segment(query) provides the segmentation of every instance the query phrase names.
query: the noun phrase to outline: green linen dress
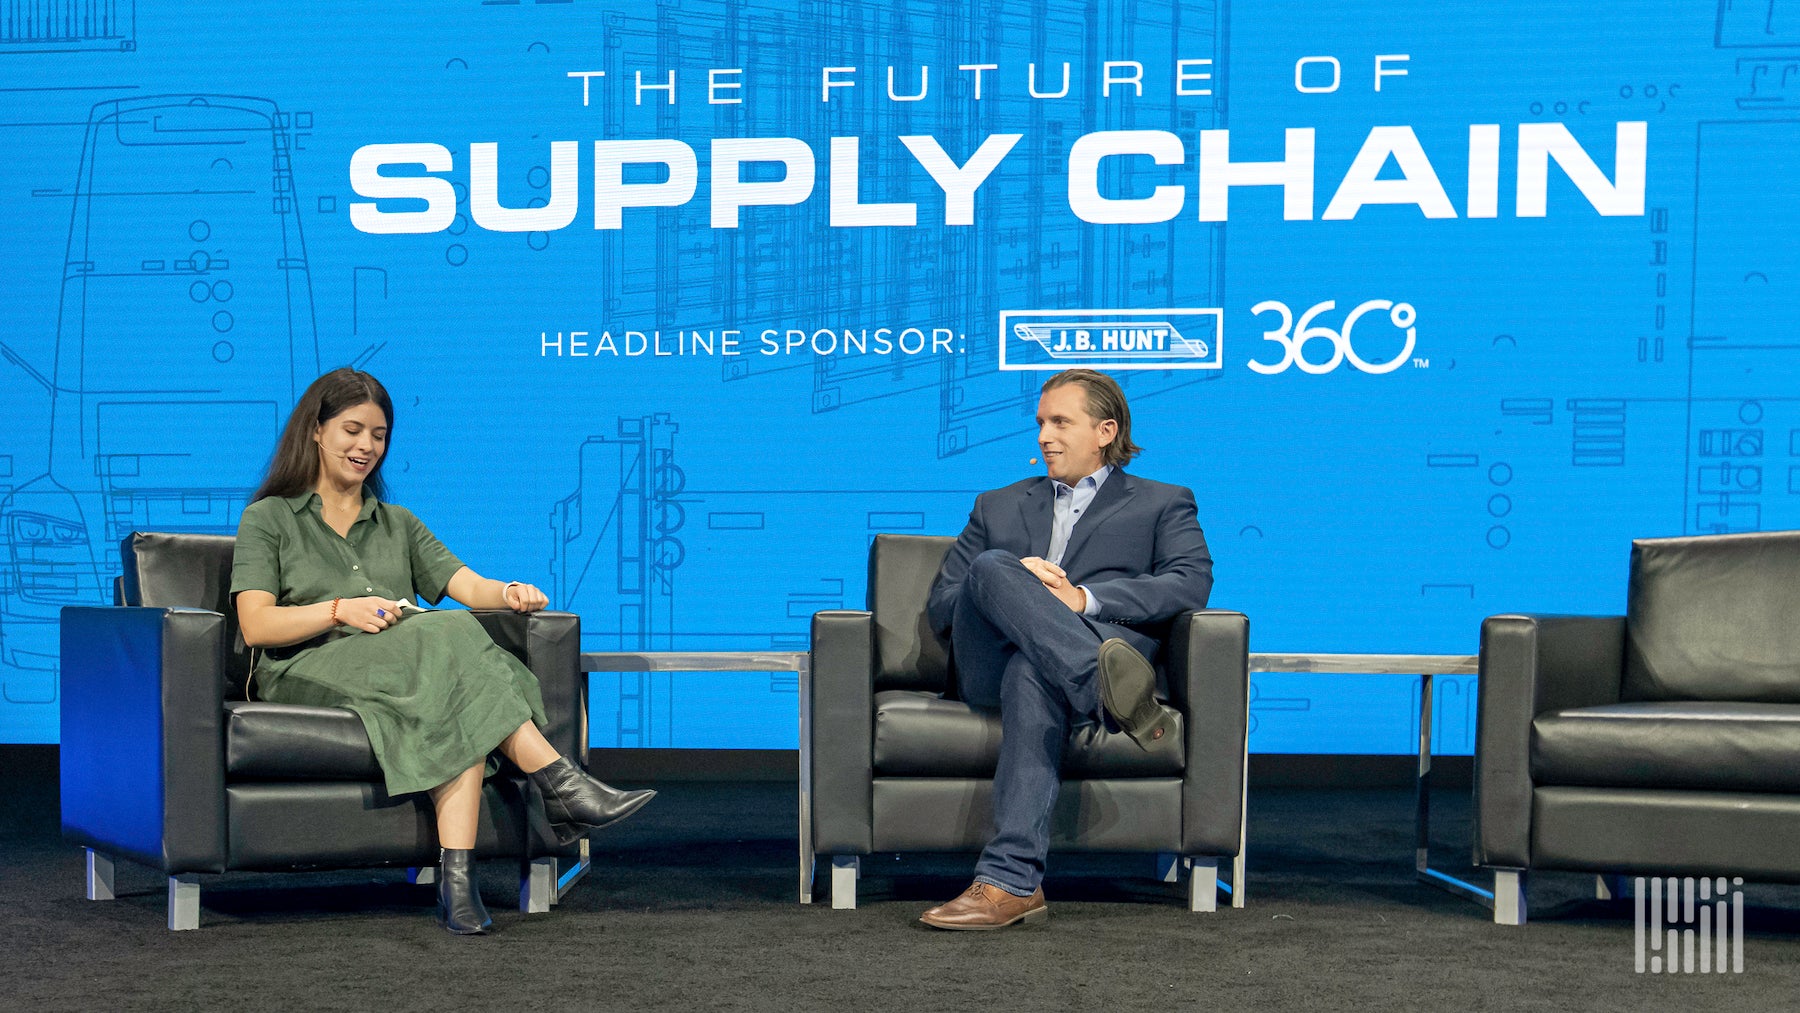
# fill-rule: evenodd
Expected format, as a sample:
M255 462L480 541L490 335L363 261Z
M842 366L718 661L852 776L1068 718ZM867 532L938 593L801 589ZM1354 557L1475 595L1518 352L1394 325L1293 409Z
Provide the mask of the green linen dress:
M349 708L362 719L391 795L421 791L440 785L481 761L524 722L546 723L538 681L517 658L495 644L472 615L460 609L411 614L375 635L342 625L303 643L258 651L254 678L261 698L272 702ZM367 495L346 539L324 522L320 496L310 492L292 497L268 497L251 504L242 514L234 551L231 591L264 590L283 607L371 595L439 602L452 576L464 565L409 511Z

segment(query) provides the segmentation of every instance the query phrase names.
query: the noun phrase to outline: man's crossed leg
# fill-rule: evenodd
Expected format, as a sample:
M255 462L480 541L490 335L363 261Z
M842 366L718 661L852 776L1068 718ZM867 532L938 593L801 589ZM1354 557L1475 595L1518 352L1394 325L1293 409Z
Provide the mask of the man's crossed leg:
M1040 886L1049 847L1049 820L1059 787L1063 751L1071 725L1105 722L1113 726L1142 726L1148 714L1159 712L1154 703L1154 672L1142 655L1121 640L1104 640L1094 626L1066 605L1014 554L988 549L973 560L956 603L951 634L961 696L973 706L1000 709L1003 734L993 787L994 833L978 861L973 884L961 897L927 911L920 920L940 928L993 929L1048 915ZM1161 728L1132 731L1160 738Z

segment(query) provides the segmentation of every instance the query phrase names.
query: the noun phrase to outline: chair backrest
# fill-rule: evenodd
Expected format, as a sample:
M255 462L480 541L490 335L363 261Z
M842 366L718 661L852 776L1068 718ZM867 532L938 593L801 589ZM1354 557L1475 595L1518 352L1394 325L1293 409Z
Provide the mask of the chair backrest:
M135 532L123 539L121 546L123 605L165 608L192 608L216 611L224 614L228 639L225 675L225 699L243 699L250 658L241 636L229 592L235 538L228 536L180 533Z
M1634 540L1627 608L1626 662L1621 695L1628 700L1706 700L1800 702L1800 530Z
M874 617L875 689L917 689L943 693L949 684L950 662L948 649L931 630L925 611L930 589L954 537L878 534L870 547L867 604Z

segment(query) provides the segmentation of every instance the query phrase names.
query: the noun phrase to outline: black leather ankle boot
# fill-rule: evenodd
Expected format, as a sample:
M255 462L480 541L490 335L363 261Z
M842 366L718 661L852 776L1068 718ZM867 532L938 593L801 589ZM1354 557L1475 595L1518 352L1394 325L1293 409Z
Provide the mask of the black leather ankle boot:
M545 815L560 844L569 844L590 831L613 824L637 811L657 793L652 789L621 791L593 778L566 757L559 757L556 761L529 775L542 795Z
M475 881L471 849L442 849L441 853L438 886L439 905L438 916L440 922L447 931L460 935L485 934L491 925L491 919L480 897Z

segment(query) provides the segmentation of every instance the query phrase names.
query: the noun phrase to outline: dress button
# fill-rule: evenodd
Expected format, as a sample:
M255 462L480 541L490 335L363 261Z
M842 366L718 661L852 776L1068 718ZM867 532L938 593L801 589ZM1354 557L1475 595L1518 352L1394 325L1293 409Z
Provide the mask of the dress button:
M365 587L365 591L368 592L372 592L372 587Z
M360 570L360 565L353 565L352 569L354 570L352 571L359 570Z

